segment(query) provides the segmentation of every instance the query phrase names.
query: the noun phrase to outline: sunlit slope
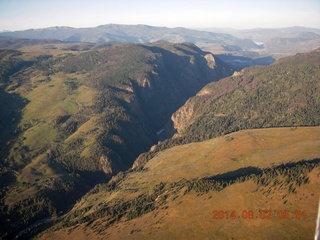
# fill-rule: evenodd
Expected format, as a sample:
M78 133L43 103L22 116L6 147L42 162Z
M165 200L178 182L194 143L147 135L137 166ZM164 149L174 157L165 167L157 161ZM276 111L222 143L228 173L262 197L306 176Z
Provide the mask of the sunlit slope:
M320 127L302 127L300 128L281 128L250 130L241 131L203 142L184 145L165 150L152 159L140 170L117 175L111 183L99 185L89 193L57 224L42 235L41 239L60 239L68 237L70 239L101 239L105 238L114 239L284 239L309 239L313 237L320 189ZM215 210L229 211L216 219L212 218Z
M143 167L148 170L144 174L149 181L153 179L165 181L175 181L184 178L189 178L206 177L247 167L255 167L264 168L273 164L277 165L283 163L305 159L313 159L320 156L320 127L303 127L299 128L287 128L257 129L238 132L203 142L188 144L172 148L161 152Z

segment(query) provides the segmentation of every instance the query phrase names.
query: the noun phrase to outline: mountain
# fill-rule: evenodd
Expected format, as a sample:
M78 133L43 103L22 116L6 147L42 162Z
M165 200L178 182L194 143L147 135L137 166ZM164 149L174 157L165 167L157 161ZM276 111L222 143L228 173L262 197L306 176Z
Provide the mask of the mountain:
M260 56L267 56L271 55L275 58L278 59L285 56L293 55L299 52L309 52L319 48L320 44L320 29L309 28L301 27L290 27L288 28L264 28L241 30L226 30L222 32L231 34L240 38L250 39L259 44L263 44L264 48L263 50L259 52Z
M130 170L118 173L110 182L97 185L74 205L68 213L52 221L42 221L35 227L28 228L25 236L36 235L40 228L47 229L36 236L41 239L60 239L64 238L91 239L109 238L116 239L208 239L212 237L220 239L274 239L313 238L319 200L320 152L320 111L319 107L320 49L311 52L299 54L279 60L271 66L263 67L250 67L217 82L207 84L196 96L192 97L177 111L171 117L172 123L167 125L160 135L170 137L175 133L172 139L165 140L152 147L149 152L140 155Z
M206 29L198 30L183 28L178 28L156 27L144 25L130 25L108 24L92 28L52 27L40 29L31 29L22 31L6 32L0 33L0 40L17 39L40 39L44 40L53 39L70 42L108 43L113 42L149 43L161 40L177 43L184 42L190 42L195 44L202 49L217 54L231 54L235 56L256 59L263 58L257 61L266 65L270 63L270 57L277 59L287 56L293 55L300 52L309 52L316 49L320 46L320 29L299 27L281 28L263 28L242 30L226 29ZM236 66L244 59L236 58L228 61ZM249 60L243 67L252 66Z
M259 66L247 68L235 73L231 76L214 83L210 83L203 88L196 96L192 97L178 110L171 116L171 120L167 123L160 135L163 141L154 146L151 151L141 154L135 162L134 167L138 167L153 157L159 152L170 147L182 144L206 140L233 132L245 129L279 127L314 126L320 125L320 90L320 70L319 66L320 60L320 49L307 53L303 53L293 56L281 59L269 66L263 67Z
M287 28L258 28L254 29L238 30L228 30L225 32L229 32L241 38L246 38L251 39L257 42L264 42L269 39L284 38L293 38L298 37L302 35L308 34L310 36L306 38L303 39L312 39L319 38L320 33L320 29L311 28L299 27L289 27Z
M60 51L62 55L67 51L73 52L80 51L84 51L97 49L109 46L119 44L115 42L103 43L76 42L68 42L57 40L45 39L47 40L31 39L0 39L0 49L5 50L9 49L13 50L17 50L25 52L30 52L35 51L44 54L56 54ZM238 54L233 51L233 54L227 53L229 54L214 54L224 62L235 70L240 71L241 69L255 65L268 65L274 62L276 60L271 56L263 57L255 56L258 54L252 52L242 51ZM240 55L248 55L251 57L244 57Z
M320 48L310 53L298 54L291 57L284 58L269 66L263 67L251 67L235 73L231 76L218 82L206 85L196 96L189 99L171 118L174 128L177 132L177 136L187 136L195 138L198 137L206 139L242 129L282 126L294 126L319 125L320 103L320 81L320 70L319 66L320 60Z
M276 53L277 53L277 55L273 55L277 58L290 55L293 53L296 53L297 49L299 49L299 52L307 52L315 49L319 47L320 45L320 35L312 32L304 32L302 33L298 33L292 36L288 37L283 37L273 38L266 41L264 45L266 48L266 54L271 53L269 52Z
M51 239L85 238L96 239L197 238L202 239L214 236L222 239L241 238L312 238L319 197L319 183L320 49L281 59L267 67L252 67L236 72L216 56L190 43L170 43L162 41L147 44L66 42L57 40L36 40L10 39L1 41L2 46L14 48L0 51L0 234L2 239L34 238Z
M118 172L128 169L139 154L148 151L158 140L157 132L164 126L172 114L190 97L194 95L206 84L232 74L233 70L212 54L201 50L193 44L173 44L162 41L150 44L113 43L106 47L102 45L88 46L89 50L80 51L86 44L78 44L79 48L75 52L69 43L51 41L43 43L39 41L27 46L24 51L12 50L0 50L0 92L0 151L1 207L0 216L2 237L11 238L40 220L59 216L97 183L107 181ZM37 47L42 44L50 48Z
M227 48L229 46L236 46L240 49L245 50L259 49L260 47L252 41L247 39L240 39L229 34L208 32L183 28L176 28L156 27L144 25L130 25L109 24L103 25L93 28L81 28L59 27L53 27L41 29L31 29L22 31L8 32L0 33L0 38L39 39L55 39L63 41L92 42L121 42L148 43L163 40L175 43L185 42L189 42L197 44L199 42L212 44L216 46L223 46Z

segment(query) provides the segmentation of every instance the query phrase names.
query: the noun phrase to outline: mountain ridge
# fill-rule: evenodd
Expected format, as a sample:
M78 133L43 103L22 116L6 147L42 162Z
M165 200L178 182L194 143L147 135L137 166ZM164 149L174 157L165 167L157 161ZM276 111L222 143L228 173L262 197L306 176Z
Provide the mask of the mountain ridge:
M317 83L319 76L318 62L320 62L319 54L320 48L310 53L304 54L298 54L292 57L282 58L270 66L262 67L254 67L248 68L234 74L233 76L223 80L216 84L210 84L203 88L194 98L202 98L206 105L210 108L210 101L224 101L218 98L220 98L239 90L244 94L251 89L263 84L275 84L272 86L266 87L264 91L269 91L271 94L271 89L275 89L281 84L285 84L274 80L272 82L272 78L276 78L276 74L271 73L274 72L286 71L285 74L290 76L286 78L289 82L295 76L296 82L291 84L299 84L301 88L305 87L308 83L306 82L310 81L310 92L319 88L319 83ZM305 99L308 96L312 98L299 108L298 104L300 98L300 105L301 103L302 96L293 99L293 95L289 97L289 86L283 86L281 91L271 97L272 101L276 101L275 97L286 93L288 94L289 102L287 106L291 111L287 113L281 112L282 116L289 118L295 116L296 111L313 108L317 111L317 104L310 106L312 101L317 101L318 97L312 94L304 94ZM207 109L207 110L201 114L210 114L211 110L215 111L215 116L225 118L232 110L224 108L220 110L212 110ZM310 75L311 79L307 79L300 75L307 64L310 69ZM190 110L180 110L191 114L181 114L184 116L179 118L185 120L191 116L194 111ZM314 124L316 125L320 124L319 119L315 118L318 114L314 113L310 114L305 113L308 117L313 116L315 121ZM292 121L291 126L309 124L305 123L301 122L297 119ZM243 99L245 101L249 104L255 102L253 99ZM254 107L252 106L252 111L258 111L258 104ZM250 121L250 116L243 116L246 121ZM180 130L182 126L173 120ZM194 107L195 111L199 111L199 107ZM191 98L186 105L190 104L192 100ZM295 65L295 69L289 67ZM258 97L257 102L262 101ZM258 113L248 114L252 116ZM260 74L264 71L266 75ZM244 112L249 109L243 109ZM286 126L290 125L289 121ZM282 111L286 111L284 107ZM240 111L234 109L235 112ZM273 111L274 115L277 111ZM173 119L175 119L175 115L173 115ZM267 107L263 109L266 111ZM299 61L301 65L299 67ZM298 92L297 88L295 91ZM291 106L293 104L296 106ZM177 118L178 111L176 115Z
M146 25L130 25L108 24L107 25L103 25L93 28L80 28L56 27L37 29L33 29L11 32L0 33L0 37L5 38L18 38L41 39L56 39L66 41L100 42L108 42L112 41L142 43L154 42L160 40L164 40L177 43L178 42L189 42L196 43L200 41L217 44L230 45L236 45L244 49L259 49L259 46L250 40L245 40L237 38L229 34L220 34L178 27L180 28L155 27Z
M293 55L299 52L308 52L314 50L320 46L320 29L313 28L299 27L289 27L285 28L262 28L254 29L227 31L223 31L232 34L240 38L247 38L264 45L264 49L259 53L265 56L271 54L274 58L278 59L286 56Z

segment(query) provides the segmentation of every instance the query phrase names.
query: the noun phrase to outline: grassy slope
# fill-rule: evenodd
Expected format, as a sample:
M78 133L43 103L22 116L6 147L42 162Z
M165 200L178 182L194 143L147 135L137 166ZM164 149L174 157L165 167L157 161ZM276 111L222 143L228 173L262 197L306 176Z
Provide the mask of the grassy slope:
M137 218L127 221L125 217L109 227L105 225L110 220L105 209L106 217L97 218L92 222L78 225L74 222L74 226L56 231L49 231L40 239L62 239L68 237L68 239L102 239L106 237L113 239L224 239L279 239L312 238L314 231L320 189L319 182L320 167L312 170L308 175L310 180L308 184L296 187L296 193L288 192L288 185L264 186L258 186L253 180L249 180L231 185L218 192L198 193L192 191L185 194L185 188L169 188L159 195L166 198L165 204L159 204L156 209ZM282 128L251 130L242 131L203 142L184 145L165 150L149 161L144 167L144 171L130 173L121 181L117 183L117 189L110 192L101 190L85 196L68 215L76 211L82 211L82 217L88 216L106 206L112 206L118 202L131 200L144 193L149 193L154 191L155 186L161 182L168 183L177 182L182 179L190 180L213 176L250 167L264 168L290 162L297 162L303 159L314 159L320 157L320 127L304 127L295 129L287 128ZM273 214L271 219L212 219L212 210L236 210L239 216L243 210L253 210L257 216L260 209L266 209L271 210ZM288 210L293 218L281 220L277 218L276 212L280 210ZM307 214L305 219L295 219L296 210L306 210ZM77 219L68 218L68 224ZM161 197L157 197L155 202L159 202ZM277 177L280 182L282 177Z
M83 81L87 77L85 73L64 73L57 71L58 67L53 62L46 66L41 66L41 61L34 60L44 54L53 54L48 60L60 62L68 51L58 49L50 51L43 49L43 45L24 48L25 52L13 57L2 58L3 63L7 60L11 65L15 58L20 62L32 62L26 67L19 67L1 76L1 86L6 95L2 95L4 107L10 106L11 115L7 114L10 121L13 116L18 120L12 126L13 130L6 132L11 126L9 121L1 121L2 127L6 130L1 135L1 141L7 139L11 141L1 147L1 166L6 164L15 170L9 170L5 168L1 171L7 171L13 176L10 181L5 176L2 182L3 186L1 197L1 217L4 222L9 217L16 223L8 225L8 221L0 235L13 229L26 225L34 220L32 216L48 216L47 209L53 206L52 210L66 208L65 204L70 204L83 193L77 192L76 188L82 191L87 188L86 183L74 187L74 183L78 184L79 176L71 176L69 170L57 163L49 160L50 149L54 149L58 145L68 145L71 141L93 129L95 134L87 134L86 139L83 143L85 147L91 144L99 132L99 127L90 119L85 123L71 136L65 140L66 136L63 136L61 129L64 125L60 123L60 128L57 123L62 117L75 115L92 107L94 98L98 92L83 85ZM67 191L61 187L60 183L71 186ZM54 206L53 202L60 203L60 206ZM86 157L92 157L87 153L82 153ZM68 191L72 192L72 196L67 196ZM70 83L76 83L76 87ZM18 104L22 105L19 110Z
M320 144L319 139L320 128L317 127L311 128L299 128L295 130L288 128L263 129L243 131L238 132L228 135L235 139L228 142L227 137L220 137L208 141L183 145L176 148L172 148L160 153L144 166L150 170L143 174L150 180L155 179L165 181L175 181L182 178L189 178L206 177L225 172L233 171L237 169L250 166L254 166L262 168L268 167L273 163L277 165L283 162L294 161L304 159L312 159L320 156L318 151Z

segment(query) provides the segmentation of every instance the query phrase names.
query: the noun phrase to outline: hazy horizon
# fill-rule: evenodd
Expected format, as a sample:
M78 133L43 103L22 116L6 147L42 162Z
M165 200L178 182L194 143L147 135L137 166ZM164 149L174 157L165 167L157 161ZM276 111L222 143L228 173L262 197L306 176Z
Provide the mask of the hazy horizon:
M106 25L115 25L134 26L138 26L138 25L154 27L165 28L183 28L196 30L203 31L214 31L219 32L219 31L223 32L234 31L248 30L255 29L273 29L294 28L300 28L315 29L320 30L320 27L316 28L315 27L297 26L276 27L262 27L244 28L238 29L240 28L222 27L187 27L179 26L175 27L161 26L156 26L148 24L139 23L135 24L115 23L105 23L107 24L102 24L94 26L88 26L78 27L66 25L62 25L50 26L35 28L36 27L31 28L12 30L0 30L0 32L11 32L20 31L33 30L37 30L53 28L64 28L62 27L69 28L79 28L77 29L93 28Z
M121 0L115 2L96 0L87 1L77 0L45 0L41 1L33 0L0 0L0 31L12 31L52 27L57 26L65 26L79 28L94 27L107 24L123 24L134 25L139 24L170 28L177 27L181 27L197 29L224 28L241 29L264 28L278 28L298 26L313 28L320 28L320 1L316 0L276 0L264 1L246 0L242 1L230 0L222 1L210 0L198 0L197 2L189 0L180 1L176 0L163 0L159 2L140 0L135 1Z

